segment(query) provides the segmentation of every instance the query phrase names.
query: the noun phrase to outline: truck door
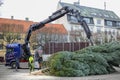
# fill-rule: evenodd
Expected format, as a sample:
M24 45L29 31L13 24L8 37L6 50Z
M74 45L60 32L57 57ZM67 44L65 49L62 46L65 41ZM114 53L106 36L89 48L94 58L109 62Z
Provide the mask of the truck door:
M6 64L4 65L9 66L11 65L11 62L15 61L14 54L14 48L8 47L10 48L6 47L6 51L5 58Z

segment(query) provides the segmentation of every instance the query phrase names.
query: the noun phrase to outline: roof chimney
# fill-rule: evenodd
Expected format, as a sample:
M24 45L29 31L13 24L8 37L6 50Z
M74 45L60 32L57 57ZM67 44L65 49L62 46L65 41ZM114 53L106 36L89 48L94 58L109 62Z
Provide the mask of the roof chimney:
M14 16L11 16L11 19L14 19Z
M24 19L27 21L29 21L29 18L27 17Z
M74 2L74 5L78 5L76 6L80 5L80 0L76 1L78 2Z

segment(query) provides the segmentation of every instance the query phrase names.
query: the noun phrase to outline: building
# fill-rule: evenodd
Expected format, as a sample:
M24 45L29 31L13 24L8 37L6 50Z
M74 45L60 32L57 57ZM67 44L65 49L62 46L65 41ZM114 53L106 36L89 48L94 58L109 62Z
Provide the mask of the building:
M64 26L61 24L46 24L45 27L42 28L34 32L31 37L31 42L37 42L33 45L36 46L34 45L39 46L37 45L41 46L40 45L44 46L45 43L52 43L52 42L57 43L61 43L65 42L63 43L67 42L67 39L68 33Z
M120 39L119 37L120 33L120 18L112 11L100 9L94 8L83 6L81 6L77 3L72 4L61 2L59 2L57 8L58 9L63 8L61 7L67 6L71 7L71 8L79 10L82 13L80 14L87 23L93 35L93 39L95 43L99 42L100 43L108 42L112 40L116 40ZM73 38L76 35L79 37L75 38L74 39L77 39L77 41L79 41L86 40L84 36L84 32L82 26L78 25L78 23L76 21L75 17L71 16L68 14L63 17L57 20L56 23L61 24L63 24L67 30L69 35L73 35L74 34ZM68 36L69 41L71 41L71 38ZM81 37L79 36L83 36L84 37ZM72 40L74 41L76 40Z
M11 19L4 18L0 18L0 52L4 53L2 52L5 52L3 50L5 49L5 45L10 43L17 42L21 43L22 45L24 42L24 40L27 32L30 26L30 25L35 24L38 22L29 21L28 19L26 20L19 20L11 18ZM67 31L66 30L62 24L54 24L48 23L50 24L46 24L45 27L44 27L41 29L34 31L31 36L30 41L30 43L33 45L30 47L33 47L35 43L39 43L41 41L43 42L45 39L46 38L46 40L55 41L53 40L63 41L61 37L65 37L63 35L67 36L65 35L67 35ZM46 33L46 36L45 35ZM56 38L53 38L54 37ZM39 42L36 42L37 41Z
M34 23L35 22L23 20L10 19L4 18L0 18L0 45L4 45L8 43L16 42L20 42L23 43L26 31L27 31L30 25ZM3 48L1 47L0 47L1 50Z

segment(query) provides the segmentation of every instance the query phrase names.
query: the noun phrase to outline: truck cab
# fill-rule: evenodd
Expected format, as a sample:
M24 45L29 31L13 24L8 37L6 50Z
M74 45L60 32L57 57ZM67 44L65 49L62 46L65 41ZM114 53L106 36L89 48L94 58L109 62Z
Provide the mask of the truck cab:
M5 61L7 62L5 64L6 66L11 66L11 68L15 68L16 67L16 59L19 61L20 61L20 58L22 57L23 52L22 52L22 47L21 47L21 44L17 43L8 44L6 45L6 54L5 54ZM19 63L19 62L18 62ZM19 64L18 64L19 65Z

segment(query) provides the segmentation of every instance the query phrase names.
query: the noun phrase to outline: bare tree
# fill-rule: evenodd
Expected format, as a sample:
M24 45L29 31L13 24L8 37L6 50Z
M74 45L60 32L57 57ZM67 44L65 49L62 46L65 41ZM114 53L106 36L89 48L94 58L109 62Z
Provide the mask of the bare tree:
M45 43L54 42L65 42L65 39L68 39L64 37L66 37L67 34L63 32L65 31L61 31L63 30L61 29L56 28L51 25L52 26L42 28L42 29L36 31L32 34L31 39L31 43L36 43L34 44L44 46ZM32 44L32 46L33 46L33 45Z
M34 32L33 33L31 37L31 43L34 43L34 45L44 45L46 43L54 41L55 37L53 36L55 36L54 32L55 34L57 30L53 29L55 28L50 27L46 27L46 28L39 30L38 30ZM33 45L32 44L32 46L33 46Z
M7 44L15 42L15 40L20 40L20 36L23 30L23 25L16 24L12 24L2 23L0 26L1 33L3 37L2 36L2 41L3 41Z

